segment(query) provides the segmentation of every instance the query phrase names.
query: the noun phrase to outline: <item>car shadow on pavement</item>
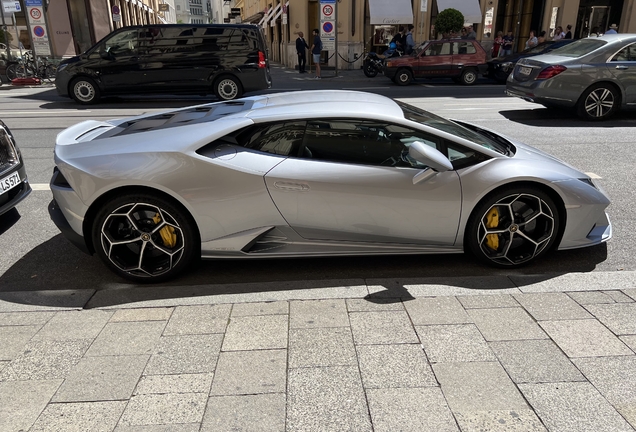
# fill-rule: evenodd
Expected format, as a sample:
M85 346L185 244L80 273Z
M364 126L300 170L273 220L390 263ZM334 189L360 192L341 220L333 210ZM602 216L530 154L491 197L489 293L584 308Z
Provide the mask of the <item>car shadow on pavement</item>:
M78 299L68 298L70 289L89 293L86 301L78 306L90 308L118 305L143 301L173 299L185 299L202 296L257 294L254 298L269 299L268 292L350 287L374 287L367 299L376 302L386 302L395 299L408 300L413 298L404 285L448 284L467 289L484 289L484 277L504 279L510 276L537 275L531 283L553 278L570 272L590 272L607 259L607 248L605 244L589 248L567 251L552 252L548 257L516 270L498 269L478 264L471 257L463 255L427 255L283 259L203 261L176 279L166 283L143 285L133 284L112 274L96 256L89 256L76 249L60 234L34 248L4 272L0 277L0 300L32 305L49 306L75 305ZM489 289L504 288L495 285Z
M602 127L607 128L633 126L633 123L636 118L633 112L625 111L619 112L609 120L603 121L586 121L578 118L574 112L563 109L551 108L535 108L533 109L521 110L517 109L513 110L505 110L499 111L499 114L511 121L529 126L542 127L554 127L556 126L563 127L597 128Z
M18 222L21 216L19 212L15 207L0 216L0 235L1 235L10 229L14 225Z

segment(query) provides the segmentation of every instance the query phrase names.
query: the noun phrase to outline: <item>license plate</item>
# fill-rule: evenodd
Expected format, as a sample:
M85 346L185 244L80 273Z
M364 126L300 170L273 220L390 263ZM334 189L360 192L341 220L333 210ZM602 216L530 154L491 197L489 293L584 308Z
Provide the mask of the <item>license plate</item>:
M0 180L0 193L4 193L13 188L17 186L21 183L21 180L18 172L15 172L10 175L1 179Z
M532 73L532 68L528 67L520 67L520 73L524 75L530 75L531 71Z

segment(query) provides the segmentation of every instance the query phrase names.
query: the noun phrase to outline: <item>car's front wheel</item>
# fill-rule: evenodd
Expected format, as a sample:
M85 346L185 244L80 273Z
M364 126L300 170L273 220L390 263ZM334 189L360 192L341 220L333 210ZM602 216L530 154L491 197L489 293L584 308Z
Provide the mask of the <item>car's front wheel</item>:
M403 86L408 85L412 82L413 78L412 72L408 69L402 69L398 70L394 80L396 84L401 85Z
M580 117L586 120L598 121L607 119L614 115L618 109L620 104L620 96L618 90L610 84L601 83L592 86L583 93L578 102L577 112Z
M149 194L142 193L124 195L113 199L105 204L94 220L92 231L93 245L97 253L109 268L122 277L136 282L149 283L161 282L174 277L183 271L190 264L198 258L199 246L197 232L191 217L182 208L163 198Z
M216 80L214 86L214 90L215 94L219 99L224 100L232 100L238 98L242 95L242 88L240 83L235 77L231 76L223 76Z
M558 237L560 222L558 208L552 199L540 189L532 187L520 187L518 188L506 188L484 199L475 209L467 225L465 241L468 250L483 262L500 267L516 267L527 263L539 257L552 248Z
M73 99L80 104L95 104L100 98L100 91L96 83L90 78L79 77L73 80L70 85L70 92Z
M467 69L465 69L462 73L460 77L460 83L464 85L474 85L478 78L478 74L476 70L471 68Z

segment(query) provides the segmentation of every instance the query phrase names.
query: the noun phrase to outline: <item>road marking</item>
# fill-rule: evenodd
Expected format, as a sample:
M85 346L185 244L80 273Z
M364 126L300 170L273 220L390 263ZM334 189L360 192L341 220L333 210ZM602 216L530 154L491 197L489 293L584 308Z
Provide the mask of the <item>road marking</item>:
M50 191L50 185L47 183L31 183L31 186L32 190L37 191Z
M590 172L586 172L585 174L589 176L592 179L602 179L602 177L594 173Z

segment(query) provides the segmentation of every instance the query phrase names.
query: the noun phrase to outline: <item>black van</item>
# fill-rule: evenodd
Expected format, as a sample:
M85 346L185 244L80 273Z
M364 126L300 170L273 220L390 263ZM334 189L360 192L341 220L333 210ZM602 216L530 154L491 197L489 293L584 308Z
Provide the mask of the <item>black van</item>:
M265 43L260 27L253 25L212 25L177 24L173 25L152 25L124 27L113 32L81 55L62 61L57 70L56 85L59 95L71 97L81 104L95 104L102 95L158 93L171 94L189 93L194 94L214 93L219 99L226 100L238 98L245 92L271 88L271 78Z

